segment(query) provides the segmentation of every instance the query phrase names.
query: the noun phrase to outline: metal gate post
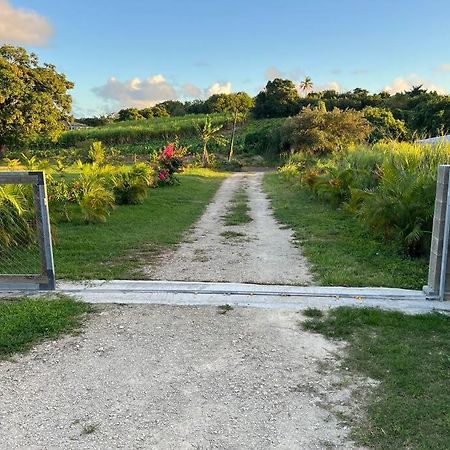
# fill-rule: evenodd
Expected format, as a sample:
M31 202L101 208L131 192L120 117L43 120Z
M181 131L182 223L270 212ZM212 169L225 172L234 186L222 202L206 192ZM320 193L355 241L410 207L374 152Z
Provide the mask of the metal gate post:
M433 223L433 225L428 280L428 284L423 289L429 299L434 299L445 300L445 294L450 291L450 276L447 276L450 268L448 263L449 255L450 210L450 191L449 187L450 169L450 165L440 165L438 169L438 174Z

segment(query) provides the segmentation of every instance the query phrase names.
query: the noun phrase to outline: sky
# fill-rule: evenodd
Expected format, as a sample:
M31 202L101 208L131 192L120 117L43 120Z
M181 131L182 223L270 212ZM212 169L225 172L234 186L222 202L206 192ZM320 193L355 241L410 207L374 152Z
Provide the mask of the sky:
M41 62L52 63L73 82L74 114L79 117L104 114L125 107L146 107L165 100L178 99L183 101L207 97L212 94L245 91L255 96L270 79L277 77L292 79L297 85L306 75L312 78L315 91L328 88L344 91L360 87L373 91L401 92L419 84L442 93L450 93L450 53L449 0L199 0L75 0L0 0L0 44L20 45L37 54Z

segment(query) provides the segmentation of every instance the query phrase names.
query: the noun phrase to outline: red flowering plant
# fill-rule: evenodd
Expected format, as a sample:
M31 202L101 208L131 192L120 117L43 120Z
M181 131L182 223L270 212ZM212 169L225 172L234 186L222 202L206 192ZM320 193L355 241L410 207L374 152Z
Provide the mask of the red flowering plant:
M178 182L175 175L182 171L185 162L185 158L188 148L180 146L175 142L173 143L169 143L161 152L157 158L157 176L159 185L163 185L167 184L172 185Z

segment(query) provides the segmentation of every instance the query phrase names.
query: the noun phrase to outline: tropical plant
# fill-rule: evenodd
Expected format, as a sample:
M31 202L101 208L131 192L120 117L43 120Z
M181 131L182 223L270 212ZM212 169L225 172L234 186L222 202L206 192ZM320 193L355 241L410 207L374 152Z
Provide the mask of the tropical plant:
M134 164L130 169L119 174L115 178L113 190L116 204L138 204L142 203L148 195L149 187L153 185L154 179L154 172L152 168L146 164L142 163Z
M31 192L27 192L26 187L19 185L6 185L0 187L0 252L14 246L26 246L34 241L35 222L33 204L31 198Z
M313 87L313 83L311 78L308 76L306 76L300 83L300 89L306 93L306 92L311 91Z
M169 185L173 184L177 181L175 177L176 174L182 171L185 162L185 158L188 149L185 147L179 146L177 142L167 144L165 147L157 157L156 161L158 169L158 181L160 185L169 184Z
M95 164L100 165L104 164L106 157L105 149L104 148L101 141L94 141L91 145L88 151L88 161Z
M203 144L202 161L204 167L208 167L210 162L208 147L209 144L213 142L219 145L225 145L226 141L219 133L223 126L213 126L210 116L206 116L205 121L202 127L198 127L198 134Z

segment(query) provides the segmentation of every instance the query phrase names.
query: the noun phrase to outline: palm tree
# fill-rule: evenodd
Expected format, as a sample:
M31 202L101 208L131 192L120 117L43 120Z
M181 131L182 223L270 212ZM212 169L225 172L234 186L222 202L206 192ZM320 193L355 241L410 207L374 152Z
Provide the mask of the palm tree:
M300 82L300 89L304 91L305 92L312 90L313 86L313 83L311 78L307 76L306 76L303 81Z
M203 143L203 147L202 162L204 167L208 166L210 162L209 156L208 145L210 142L214 142L222 146L225 141L224 139L218 132L222 129L222 125L218 126L213 126L212 122L209 116L207 116L204 123L203 127L197 127L198 132L199 136Z

